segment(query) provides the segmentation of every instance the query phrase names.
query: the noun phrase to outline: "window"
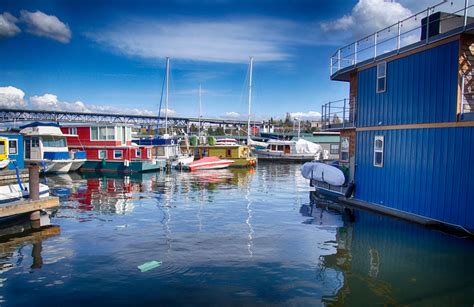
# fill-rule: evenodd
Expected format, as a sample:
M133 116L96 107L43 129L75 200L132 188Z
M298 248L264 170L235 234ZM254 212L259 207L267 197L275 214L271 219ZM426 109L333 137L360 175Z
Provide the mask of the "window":
M96 140L100 139L98 137L98 127L91 127L91 140Z
M227 149L226 151L226 155L227 157L231 157L232 155L232 150L231 149Z
M6 145L4 140L3 140L1 141L0 142L0 154L2 155L6 154L6 149L5 145Z
M377 93L381 93L386 91L386 75L387 71L386 66L386 62L382 62L378 64L377 65Z
M115 133L115 131L114 127L106 127L107 131L107 140L114 140L115 136L114 131Z
M107 159L107 150L99 150L98 153L98 157L100 160L104 160Z
M150 159L151 157L151 150L149 149L147 149L147 159Z
M141 156L141 150L139 149L136 150L136 156L135 154L136 158L140 158Z
M330 154L334 155L339 154L339 144L330 144Z
M17 140L9 140L8 144L9 148L9 154L15 155L18 154L18 145Z
M123 151L121 150L114 150L114 159L122 159L123 157Z
M347 137L341 137L341 147L340 160L343 162L349 162L349 138Z
M73 135L77 135L77 128L75 127L71 127L68 129L68 133Z
M384 137L382 136L375 136L374 143L374 166L379 167L383 167L383 162L384 158L383 154L384 150Z
M42 138L43 146L46 147L66 147L66 139L62 137L47 136L43 136Z
M34 148L39 147L39 138L37 137L33 137L31 140L31 147Z
M102 126L100 127L91 127L91 140L114 140L115 138L115 127L111 126Z

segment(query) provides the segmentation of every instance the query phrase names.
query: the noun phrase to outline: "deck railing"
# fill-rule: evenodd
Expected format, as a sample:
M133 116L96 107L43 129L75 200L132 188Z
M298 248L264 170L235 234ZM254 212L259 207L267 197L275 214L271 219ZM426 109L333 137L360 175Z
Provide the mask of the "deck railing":
M321 117L322 129L325 130L347 128L355 127L356 116L356 112L355 108L356 104L356 98L354 97L329 102L323 105L321 111Z
M360 63L372 60L382 55L397 54L401 51L408 50L429 43L446 36L465 31L469 26L474 26L474 3L469 5L469 0L460 0L456 1L444 1L398 22L390 26L369 35L357 41L339 49L331 56L330 63L330 72L331 76L338 72L339 70L356 65Z

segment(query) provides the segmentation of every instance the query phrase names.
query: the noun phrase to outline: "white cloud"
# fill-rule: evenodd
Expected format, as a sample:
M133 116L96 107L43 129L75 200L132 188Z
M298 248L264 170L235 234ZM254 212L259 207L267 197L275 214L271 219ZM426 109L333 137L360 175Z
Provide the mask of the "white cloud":
M321 113L316 111L309 111L307 112L298 112L290 113L290 116L295 119L295 118L302 119L320 119L321 117Z
M29 107L33 109L40 110L66 111L71 112L93 113L91 112L99 113L122 114L156 116L156 112L144 109L133 108L133 109L115 107L113 106L102 105L86 104L81 101L70 102L64 101L60 101L56 95L47 93L40 96L31 96L29 99ZM169 110L168 116L174 116L177 112L174 110Z
M8 12L4 12L3 14L0 14L0 39L4 38L12 37L22 31L16 26L17 20L18 22L17 18L12 15Z
M168 116L174 116L176 115L176 111L172 109L167 108L169 109L167 109L168 111ZM166 109L166 108L162 108L161 111L161 116L164 116L166 111ZM147 111L152 113L147 115L157 115L156 112L149 111ZM141 112L143 112L142 110Z
M21 108L25 106L26 104L24 100L25 93L20 89L16 88L12 86L9 86L5 87L0 87L0 107L7 108Z
M400 20L412 15L412 11L398 2L395 2L383 0L359 0L359 2L355 5L350 14L341 17L333 21L322 23L321 28L323 32L332 33L341 33L341 35L345 35L347 30L354 35L354 38L358 39L396 23Z
M226 112L223 117L230 118L238 118L242 116L240 113L231 111L232 112Z
M145 20L121 22L107 29L94 32L84 33L87 37L98 43L128 56L152 59L159 59L169 56L175 59L227 63L247 63L250 56L254 56L258 62L287 60L291 55L289 49L304 44L316 44L315 35L312 31L307 31L310 26L279 19L267 18L255 18L253 19L233 19L206 21L201 20L177 19L177 21L155 21Z
M27 24L27 31L35 35L49 38L58 41L62 43L69 43L72 35L69 26L61 21L54 15L48 15L40 11L30 12L26 10L21 10L21 20Z

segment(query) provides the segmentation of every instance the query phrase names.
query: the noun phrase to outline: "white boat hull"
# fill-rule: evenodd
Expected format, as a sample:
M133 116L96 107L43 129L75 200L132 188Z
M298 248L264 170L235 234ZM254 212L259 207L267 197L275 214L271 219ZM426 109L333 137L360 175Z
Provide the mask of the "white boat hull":
M11 160L8 159L0 161L0 170L5 168L9 165L10 161Z
M74 159L72 163L69 171L76 171L84 164L86 160L84 159Z
M343 172L338 168L324 163L318 162L307 162L301 166L301 173L304 178L317 181L324 182L330 185L337 186L342 186L345 182L345 177Z
M312 161L316 159L318 155L314 154L299 154L295 153L291 154L291 153L287 154L283 152L277 151L261 150L255 149L251 151L257 156L259 160L270 160L293 161Z
M181 164L181 166L185 166L193 162L194 160L194 156L190 156L192 155L188 156L181 156L176 160L171 163L171 166L175 168L179 167Z
M68 173L70 170L73 163L73 160L25 160L25 164L27 167L33 164L40 165L41 169L44 173ZM42 165L44 161L45 166L43 167Z
M17 184L10 184L12 185L0 186L0 205L3 204L10 203L15 201L19 201L23 199L25 199L29 197L29 192L27 191L23 191L21 190L19 185ZM43 184L40 184L39 190L40 194L40 198L44 198L49 196L49 187Z

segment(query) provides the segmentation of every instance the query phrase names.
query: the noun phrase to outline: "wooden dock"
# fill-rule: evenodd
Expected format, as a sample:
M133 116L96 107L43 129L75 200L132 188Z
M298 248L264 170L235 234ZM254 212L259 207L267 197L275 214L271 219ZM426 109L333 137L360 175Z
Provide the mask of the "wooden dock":
M52 197L40 198L39 165L33 165L29 167L28 172L29 181L28 185L29 199L17 201L0 205L0 218L5 218L18 216L26 214L30 214L30 220L39 220L41 210L53 208L59 206L59 197Z
M17 182L16 170L2 170L0 173L0 183L3 184L7 184L13 182ZM23 181L27 181L29 177L29 174L28 169L21 169L19 172L20 179Z
M13 202L5 205L0 206L0 218L30 213L52 208L59 206L59 198L55 197L48 197L46 198L42 198L38 200L29 200Z

